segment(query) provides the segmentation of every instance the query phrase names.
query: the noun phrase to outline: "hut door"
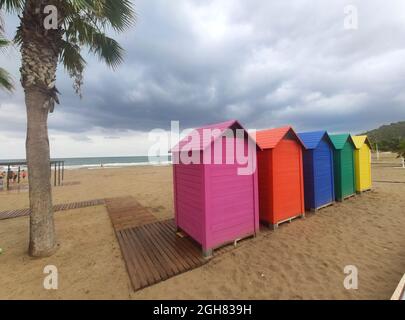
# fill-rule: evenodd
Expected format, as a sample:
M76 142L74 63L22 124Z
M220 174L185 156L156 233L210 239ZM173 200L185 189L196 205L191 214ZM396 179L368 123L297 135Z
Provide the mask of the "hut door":
M358 151L359 153L359 169L360 171L359 176L360 182L359 180L360 189L362 190L367 189L371 187L371 180L370 159L370 150L368 146L369 145L365 145Z
M296 140L288 139L283 139L277 146L274 151L274 191L275 195L274 200L274 211L275 219L279 221L298 215L302 213L302 194L303 192L301 183L302 173L302 160L301 147Z
M255 212L254 189L254 175L238 175L238 167L243 167L246 165L241 165L235 161L233 164L224 162L223 164L214 164L209 166L209 182L207 198L209 199L209 210L207 213L209 221L209 235L210 239L209 246L212 247L225 242L233 240L241 236L255 232ZM240 150L247 149L247 140L235 139L234 145L239 144ZM223 159L226 159L225 153L226 149L225 143L223 145ZM230 147L227 151L232 151Z
M342 178L342 187L343 197L353 194L355 191L355 184L353 156L354 156L353 152L353 148L350 143L347 142L341 152L341 156Z
M333 168L332 151L327 141L322 139L317 147L314 151L314 170L315 174L314 179L315 195L316 207L318 207L329 203L333 201L334 196L333 191Z

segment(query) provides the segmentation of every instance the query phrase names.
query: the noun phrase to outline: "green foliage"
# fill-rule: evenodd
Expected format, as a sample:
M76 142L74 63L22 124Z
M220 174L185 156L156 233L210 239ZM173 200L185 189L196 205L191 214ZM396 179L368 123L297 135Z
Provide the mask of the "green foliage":
M384 125L376 129L369 131L363 134L368 135L368 136L374 147L375 147L375 144L378 144L378 149L381 151L387 151L398 152L403 139L405 139L405 121L401 121L403 122L392 123L388 125Z
M12 79L8 72L4 69L0 67L0 88L8 91L12 91L14 88ZM4 37L3 21L0 16L0 51L2 51L9 45L9 41Z
M0 88L7 89L5 90L11 91L14 89L13 82L12 78L6 70L2 68L0 68Z
M7 12L18 13L22 10L24 5L24 1L22 0L0 0L0 9L5 9Z
M398 147L398 151L397 149L398 157L399 158L405 158L405 139L403 139L399 142Z

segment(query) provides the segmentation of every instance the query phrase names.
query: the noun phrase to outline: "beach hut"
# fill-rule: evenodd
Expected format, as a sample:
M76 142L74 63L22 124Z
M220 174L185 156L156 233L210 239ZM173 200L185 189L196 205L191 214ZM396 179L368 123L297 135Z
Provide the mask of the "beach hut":
M212 256L212 250L223 245L257 233L259 229L258 185L256 149L257 145L244 128L236 120L226 122L195 129L172 149L174 192L175 220L177 228L185 233L201 244L205 256ZM237 160L237 153L241 151L250 158L251 170L241 171L246 165Z
M352 196L355 192L354 150L354 144L352 139L349 134L339 134L337 135L329 135L330 138L334 147L334 168L335 192L336 200L341 201L348 197Z
M305 207L306 209L315 211L332 203L335 201L334 186L333 159L333 146L326 131L318 131L314 132L307 132L298 134L305 146L303 153L304 188L305 202Z
M280 128L258 131L256 134L256 140L260 149L258 153L259 193L260 220L265 224L274 229L281 223L286 221L290 221L294 218L305 215L302 154L303 144L297 135L290 126Z
M371 143L366 135L359 136L351 136L355 146L354 155L355 171L356 191L361 192L365 191L370 190L372 185L371 176Z

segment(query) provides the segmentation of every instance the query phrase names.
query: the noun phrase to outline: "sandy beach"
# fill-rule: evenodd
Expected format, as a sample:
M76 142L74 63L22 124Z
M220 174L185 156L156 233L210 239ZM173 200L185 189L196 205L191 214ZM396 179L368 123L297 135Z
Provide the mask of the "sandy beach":
M23 217L0 221L0 247L4 250L0 257L0 299L217 299L389 299L405 271L405 169L386 167L379 165L373 167L374 190L324 209L315 214L308 213L307 217L282 226L275 232L265 231L257 238L242 242L240 246L224 254L217 256L206 265L134 293L105 206L98 206L55 213L56 227L60 248L53 257L41 259L34 259L27 256L29 217ZM54 204L87 200L132 195L159 219L173 218L172 196L172 166L143 166L111 169L81 170L66 171L65 182L71 185L53 188ZM0 211L28 207L28 191L0 192ZM45 291L42 284L44 278L43 267L50 264L59 267L59 290ZM342 286L345 275L343 270L346 265L355 265L359 272L359 289L347 290Z

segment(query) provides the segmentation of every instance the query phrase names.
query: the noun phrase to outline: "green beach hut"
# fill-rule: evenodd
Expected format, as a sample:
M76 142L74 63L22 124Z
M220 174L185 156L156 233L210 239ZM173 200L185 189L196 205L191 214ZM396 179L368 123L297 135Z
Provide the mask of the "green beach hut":
M355 146L351 137L349 134L339 134L335 135L329 135L330 139L332 142L334 149L334 173L335 191L336 201L342 201L346 198L352 196L355 192L355 175L354 156L354 152Z

